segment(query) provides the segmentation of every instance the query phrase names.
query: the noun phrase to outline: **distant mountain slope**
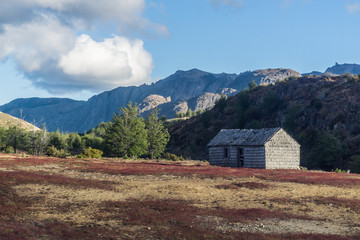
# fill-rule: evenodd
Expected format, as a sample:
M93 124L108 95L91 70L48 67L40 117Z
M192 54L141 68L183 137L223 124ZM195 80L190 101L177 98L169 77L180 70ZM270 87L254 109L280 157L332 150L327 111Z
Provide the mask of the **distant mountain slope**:
M319 75L340 75L348 73L355 75L356 75L360 74L360 65L358 64L341 64L335 63L335 65L326 69L327 70L323 73L318 71L314 71L309 73L305 73L301 74L304 76L311 75L321 76Z
M195 69L187 71L178 71L174 74L164 79L150 85L142 85L138 87L120 87L113 90L104 92L91 98L87 101L77 101L69 99L60 99L56 98L44 99L39 98L21 99L17 99L7 104L0 106L0 110L9 114L19 117L21 109L26 121L35 121L39 127L44 122L50 131L58 130L73 132L84 132L96 126L101 122L110 120L115 112L119 112L120 107L124 106L130 101L134 103L140 103L151 95L158 95L158 98L149 98L155 101L162 99L171 99L171 102L167 102L158 106L162 109L161 114L165 115L169 118L173 118L177 111L175 108L184 101L191 107L202 106L211 106L217 97L208 95L202 96L204 93L225 94L233 94L245 88L251 80L255 80L257 84L263 85L282 80L290 76L300 76L300 74L290 69L275 69L259 70L238 75L222 73L220 74L214 74ZM147 99L148 103L143 105L148 108L155 105ZM193 103L199 101L199 105ZM203 99L196 99L200 97L201 95Z
M2 112L0 112L0 127L4 127L7 128L10 126L17 126L24 129L31 131L35 130L40 130L39 128L27 122L9 115Z
M336 168L349 169L360 172L360 81L358 76L353 77L347 76L328 76L316 77L308 76L265 87L258 87L250 91L244 91L235 96L217 103L213 109L201 115L176 124L169 129L171 136L168 151L194 159L207 159L207 144L221 129L238 128L259 128L284 127L301 145L302 153L301 157L302 165L315 169L331 170Z
M326 69L325 73L330 73L340 75L347 73L350 73L355 75L360 74L360 65L358 64L340 64L336 63L335 65Z
M76 124L74 119L68 119L68 116L76 116L76 113L79 109L85 102L83 101L77 101L69 99L63 98L28 98L24 99L17 99L11 102L0 107L0 110L9 114L16 117L20 117L22 114L23 119L29 122L33 122L39 127L45 123L48 130L54 131L58 129L65 130L63 129L70 128Z

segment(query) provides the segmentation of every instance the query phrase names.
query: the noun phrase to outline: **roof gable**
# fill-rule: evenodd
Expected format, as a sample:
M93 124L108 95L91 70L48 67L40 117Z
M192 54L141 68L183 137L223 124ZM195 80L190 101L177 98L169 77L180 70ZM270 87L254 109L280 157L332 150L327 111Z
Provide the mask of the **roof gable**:
M223 129L212 139L208 145L208 147L215 146L231 145L254 146L261 146L265 144L273 135L282 128L267 128L265 129Z

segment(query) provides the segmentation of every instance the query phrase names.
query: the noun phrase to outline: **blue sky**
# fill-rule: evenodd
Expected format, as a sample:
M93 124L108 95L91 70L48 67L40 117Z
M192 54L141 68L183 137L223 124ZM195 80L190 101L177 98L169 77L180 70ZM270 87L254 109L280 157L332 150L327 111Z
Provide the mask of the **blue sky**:
M194 68L215 73L223 72L232 73L268 68L290 68L300 72L323 71L336 63L360 63L360 0L173 0L102 0L100 6L97 0L59 0L55 2L28 0L25 5L22 0L4 0L0 13L0 85L0 105L21 97L66 97L85 100L95 94L121 86L138 85L155 81L164 78L178 70L188 70Z

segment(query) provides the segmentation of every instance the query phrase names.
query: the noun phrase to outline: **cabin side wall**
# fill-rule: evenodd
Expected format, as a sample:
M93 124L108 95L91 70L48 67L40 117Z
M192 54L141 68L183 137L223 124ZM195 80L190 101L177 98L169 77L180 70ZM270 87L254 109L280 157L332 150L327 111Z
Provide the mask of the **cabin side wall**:
M209 147L209 162L211 165L215 165L227 167L238 167L239 152L238 148L244 148L244 160L243 167L250 168L265 168L265 147L263 146L256 147L240 146L217 146L215 147ZM227 148L229 153L229 157L225 158L224 149Z
M224 166L230 166L229 161L230 159L224 157L224 147L222 146L215 146L213 147L209 147L209 162L211 165Z
M263 146L251 146L247 147L244 147L244 166L242 167L251 168L265 168L265 147Z
M285 131L281 130L275 134L265 145L266 165L266 169L299 169L300 165L300 145L294 140L293 140Z

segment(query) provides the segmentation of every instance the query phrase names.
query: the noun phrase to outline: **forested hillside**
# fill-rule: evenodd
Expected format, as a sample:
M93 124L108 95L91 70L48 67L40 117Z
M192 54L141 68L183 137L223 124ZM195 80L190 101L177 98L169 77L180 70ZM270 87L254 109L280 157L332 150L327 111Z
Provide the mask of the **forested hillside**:
M354 172L360 172L360 87L359 76L342 75L333 77L321 76L307 76L299 78L293 78L265 87L256 87L250 90L243 91L236 95L227 99L221 99L212 110L208 111L203 114L172 126L169 130L171 137L168 151L195 159L207 159L207 143L223 128L265 128L281 126L293 136L301 145L301 165L313 169L320 169L329 170L338 168L345 169L350 169Z

